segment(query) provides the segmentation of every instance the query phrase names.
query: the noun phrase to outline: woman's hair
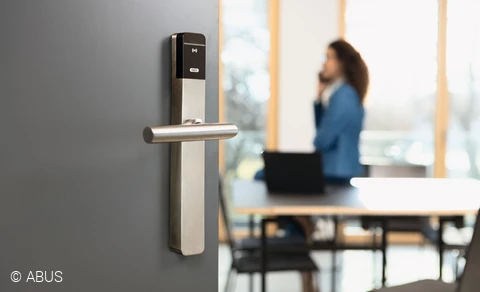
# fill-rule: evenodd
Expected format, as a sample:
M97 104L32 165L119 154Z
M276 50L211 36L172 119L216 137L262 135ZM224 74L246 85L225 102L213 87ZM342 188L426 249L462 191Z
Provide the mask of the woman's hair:
M365 62L358 51L348 42L340 39L331 43L328 47L335 51L337 58L341 63L343 67L343 71L346 82L354 88L358 94L362 103L366 95L369 83L369 73L368 68Z

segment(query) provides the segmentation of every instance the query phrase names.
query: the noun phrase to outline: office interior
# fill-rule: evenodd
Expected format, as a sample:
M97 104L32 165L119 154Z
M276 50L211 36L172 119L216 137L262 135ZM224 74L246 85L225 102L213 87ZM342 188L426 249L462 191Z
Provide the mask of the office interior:
M368 176L376 178L434 178L450 180L465 179L480 180L480 114L480 17L480 2L473 0L401 0L253 0L247 1L219 0L219 121L235 123L240 131L236 138L220 142L219 155L220 176L231 223L225 224L224 218L219 213L219 291L261 291L262 281L259 273L233 273L233 280L228 277L233 264L229 236L237 240L261 237L261 221L269 215L237 213L231 187L239 180L252 180L257 170L263 167L262 152L266 150L285 152L312 152L315 129L312 106L317 90L317 75L322 65L328 43L340 38L347 40L361 53L369 68L370 84L365 104L365 117L360 143L361 163L368 168ZM465 251L471 239L476 216L474 211L461 214L461 220L444 222L433 212L426 211L419 225L387 233L387 287L423 280L439 278L438 238L432 238L420 225L435 233L442 224L444 243L454 247L443 251L442 280L451 283L459 281L465 264ZM370 291L382 287L382 258L379 251L363 250L316 250L309 253L320 270L315 275L320 291ZM358 216L340 216L336 231L345 244L367 244L382 237L382 228L378 226L365 226ZM312 291L302 285L302 273L295 271L266 272L267 291ZM266 229L267 236L274 237L282 236L283 229L274 226ZM336 263L332 259L332 253L336 253ZM332 215L326 221L333 224ZM433 205L436 197L429 197ZM457 199L451 195L452 204Z
M479 108L480 40L479 0L214 0L150 1L112 0L0 0L0 292L141 291L203 292L222 291L282 291L478 292L480 225L477 213L480 208ZM342 38L356 47L369 68L370 82L361 110L366 110L362 128L355 126L360 157L354 164L363 170L342 185L327 187L323 193L301 193L299 189L281 194L271 193L262 179L253 179L264 166L263 151L318 156L313 141L317 134L313 108L322 105L327 112L336 100L333 93L327 101L319 93L319 72L328 58L328 44ZM305 165L314 174L316 188L327 168L311 167L310 160ZM291 172L298 180L301 167L277 170ZM355 92L339 82L341 87L353 96ZM358 61L360 55L349 56Z

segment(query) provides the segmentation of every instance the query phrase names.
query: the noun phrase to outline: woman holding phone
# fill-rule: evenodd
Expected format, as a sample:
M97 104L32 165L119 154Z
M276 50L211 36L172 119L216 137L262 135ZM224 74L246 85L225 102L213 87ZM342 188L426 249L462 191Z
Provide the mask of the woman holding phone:
M363 103L369 83L369 75L367 66L360 54L353 46L344 40L338 40L331 43L327 48L326 57L322 70L319 74L318 93L314 103L315 125L316 131L313 143L316 151L321 152L323 160L323 171L327 184L348 184L351 178L362 174L363 169L360 163L359 144L360 133L363 127L364 113ZM262 169L255 174L255 179L264 180L264 170Z
M350 44L343 40L337 40L329 45L326 55L326 59L319 77L319 91L314 106L316 133L314 140L315 149L322 153L323 163L323 170L328 184L348 184L351 178L362 174L363 168L360 163L359 143L360 133L363 127L364 113L363 102L367 92L369 81L368 69L359 52Z
M363 168L360 162L359 144L360 134L363 128L364 112L363 104L369 84L369 74L367 66L360 54L353 46L344 40L338 40L331 43L327 48L326 57L322 70L318 77L318 93L314 103L315 125L316 130L313 143L316 151L321 152L326 185L346 185L350 183L350 179L363 173ZM314 220L307 216L281 216L280 224L285 230L287 236L303 236L308 242L312 242L312 236L316 228ZM313 291L313 275L303 273L302 278L307 291ZM264 180L265 176L263 168L255 174L255 180ZM324 230L319 230L321 234Z

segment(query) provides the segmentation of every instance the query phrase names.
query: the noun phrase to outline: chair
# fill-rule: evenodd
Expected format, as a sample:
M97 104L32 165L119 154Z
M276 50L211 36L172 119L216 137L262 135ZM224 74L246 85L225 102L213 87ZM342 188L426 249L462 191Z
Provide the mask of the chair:
M374 292L451 292L468 292L479 291L480 282L478 277L480 270L480 259L479 255L480 241L480 217L478 212L474 230L474 232L466 252L466 264L460 279L457 279L457 283L447 283L440 281L428 280L424 280L393 287L388 287L377 290Z
M414 178L416 177L421 178L427 176L427 170L425 166L417 165L365 165L368 177L397 178ZM399 216L390 218L387 222L387 228L388 232L419 232L429 239L434 240L436 233L430 226L428 218L416 216ZM362 227L365 229L370 229L374 223L378 221L378 218L374 217L364 217L362 220Z
M234 271L238 274L249 274L249 290L253 292L253 274L262 272L261 246L261 239L252 238L244 240L234 240L232 233L232 223L230 219L229 213L225 196L223 190L222 183L220 180L219 187L219 198L221 215L224 221L228 243L231 250L232 263L228 273L225 288L225 292L230 291ZM308 253L295 253L291 252L283 253L275 253L273 252L268 254L268 259L266 263L266 272L287 271L296 271L316 274L319 270L317 266ZM282 248L294 245L305 245L305 240L295 239L291 240L287 238L272 238L267 241L267 245L282 245Z

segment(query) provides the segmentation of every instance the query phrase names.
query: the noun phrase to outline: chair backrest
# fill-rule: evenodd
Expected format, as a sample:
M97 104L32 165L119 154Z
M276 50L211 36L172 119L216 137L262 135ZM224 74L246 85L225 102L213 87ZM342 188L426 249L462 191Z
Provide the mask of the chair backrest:
M228 205L223 186L222 176L219 176L219 202L220 210L224 223L225 229L227 236L228 243L231 250L232 255L232 259L233 259L235 248L235 244L234 239L232 234L233 232L233 228L230 215L229 214Z
M466 263L463 274L461 277L460 283L457 290L459 292L475 292L479 291L480 283L479 274L480 276L480 213L478 213L476 221L472 238L467 251L466 259Z
M427 167L420 165L368 165L368 177L384 177L389 178L393 177L408 178L420 178L427 177Z

